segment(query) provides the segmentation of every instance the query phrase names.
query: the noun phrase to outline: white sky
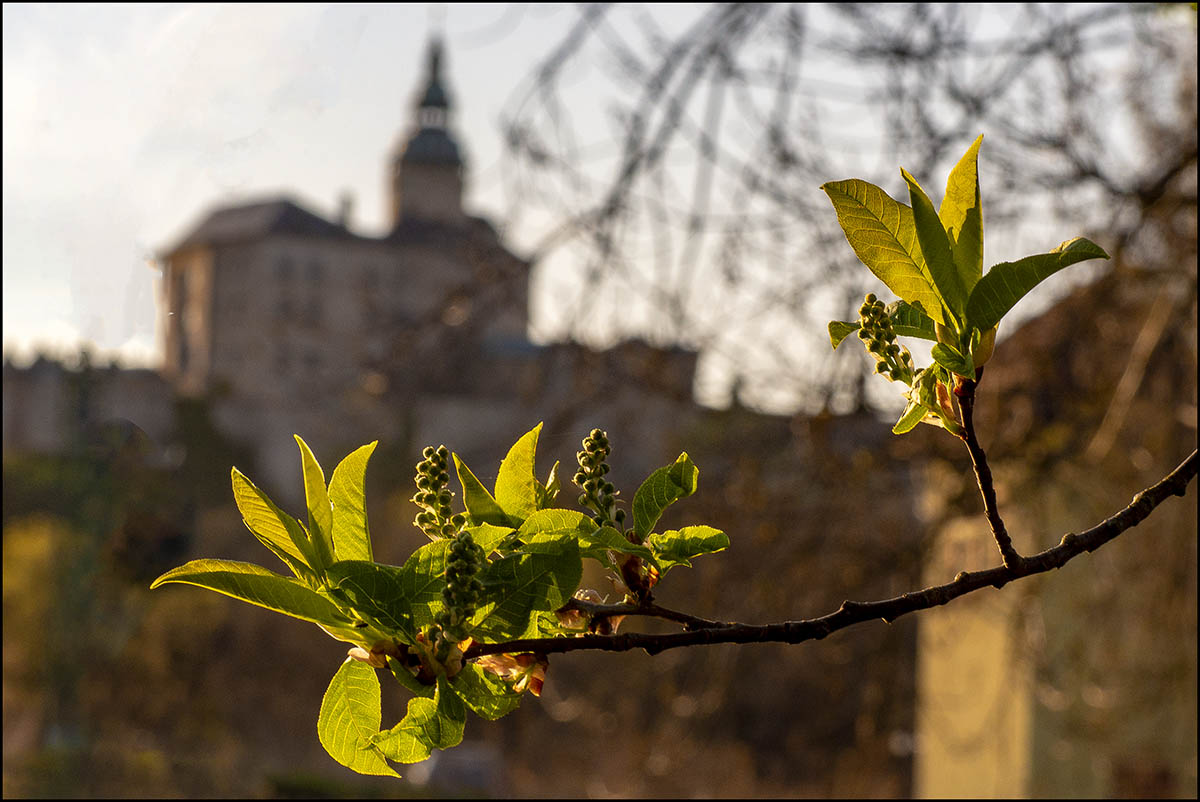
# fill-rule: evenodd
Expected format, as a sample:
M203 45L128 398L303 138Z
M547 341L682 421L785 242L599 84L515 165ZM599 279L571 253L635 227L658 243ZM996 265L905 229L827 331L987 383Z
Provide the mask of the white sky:
M456 110L454 125L469 162L467 208L499 223L504 219L498 120L517 87L579 16L573 8L551 5L163 5L77 6L3 5L3 343L5 352L26 360L37 346L62 354L88 340L103 353L121 352L125 364L156 360L155 313L156 275L149 260L216 205L287 192L317 212L333 217L342 191L354 195L354 221L364 234L382 232L385 170L393 148L409 131L412 100L423 75L429 34L441 29L446 45L445 69Z

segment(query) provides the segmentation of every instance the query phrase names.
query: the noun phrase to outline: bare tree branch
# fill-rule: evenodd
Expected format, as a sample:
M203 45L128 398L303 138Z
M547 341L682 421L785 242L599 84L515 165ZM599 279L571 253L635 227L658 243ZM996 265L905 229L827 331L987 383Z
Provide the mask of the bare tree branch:
M1145 520L1155 508L1172 495L1184 496L1200 464L1197 452L1193 451L1180 465L1155 484L1138 493L1127 507L1083 533L1065 535L1058 545L1020 561L1011 567L1005 565L974 572L960 572L952 582L911 592L889 599L870 602L845 601L837 611L817 618L763 625L723 624L670 634L629 633L617 635L585 635L573 638L523 639L503 643L473 644L463 656L468 660L489 654L531 652L545 655L587 649L609 651L627 651L640 648L653 655L672 648L725 643L753 643L780 642L792 644L823 638L836 631L868 620L881 619L890 623L905 614L946 604L955 599L985 587L1001 588L1012 581L1059 568L1082 553L1093 551Z

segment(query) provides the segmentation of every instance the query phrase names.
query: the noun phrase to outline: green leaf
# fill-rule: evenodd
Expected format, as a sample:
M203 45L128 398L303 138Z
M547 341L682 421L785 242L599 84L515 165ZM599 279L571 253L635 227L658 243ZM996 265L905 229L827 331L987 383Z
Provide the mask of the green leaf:
M476 526L467 527L466 531L471 534L473 540L483 551L485 555L495 550L504 539L513 534L515 530L510 527L495 526L491 524L484 523Z
M477 715L487 720L496 720L515 710L520 704L522 694L512 690L510 686L491 673L485 671L474 663L468 663L450 682L451 687L457 692L466 706Z
M1062 243L1049 253L1029 256L1014 262L999 263L991 267L974 288L967 303L966 312L968 324L984 332L995 326L1010 309L1039 283L1060 270L1082 261L1098 258L1109 259L1108 254L1101 248L1085 238L1078 237Z
M328 753L340 764L360 774L400 777L386 762L381 751L370 743L370 739L378 733L381 721L381 692L375 670L367 664L347 658L332 679L322 701L317 726L319 740Z
M289 515L283 512L241 472L234 467L231 472L234 499L247 527L257 539L275 554L299 577L315 584L315 575L311 567L316 561L306 534L300 524Z
M396 659L389 656L387 660L388 668L398 683L416 696L432 698L436 690L436 685L426 685L417 680L416 676Z
M339 561L329 567L327 574L331 594L343 599L361 616L384 630L410 643L415 642L417 628L414 624L411 608L411 595L406 592L404 569L368 561Z
M333 506L332 517L332 538L336 560L373 560L373 556L365 502L365 473L369 459L379 441L375 441L357 449L345 458L334 470L329 486L329 497Z
M511 524L517 526L538 509L539 491L540 484L535 476L535 460L537 441L543 423L539 423L514 444L500 465L495 487L495 501L508 517Z
M929 198L914 178L901 167L902 177L908 183L917 236L928 273L947 310L953 315L961 318L967 297L966 291L954 263L947 234ZM943 318L942 322L945 326L948 322Z
M859 179L850 179L845 181L829 182L820 187L829 196L847 240L860 260L897 296L914 305L918 305L935 321L944 323L942 315L942 302L927 271L918 240L912 209L892 199L879 187Z
M485 588L483 602L475 616L472 636L479 640L506 640L536 636L535 612L557 609L573 596L582 576L582 563L575 540L570 535L559 535L554 543L548 542L556 536L543 534L537 536L539 543L525 546L537 551L524 551L503 557L488 565L480 576Z
M574 539L586 532L593 531L598 527L591 517L580 512L558 508L535 511L525 520L517 531L518 538L527 543L536 536L541 535L556 536L569 535Z
M453 454L458 476L463 489L463 501L470 519L476 524L487 523L502 526L508 526L508 518L490 493L457 454Z
M324 576L324 571L334 562L332 534L333 515L323 472L312 451L299 435L293 435L301 451L303 476L308 514L308 531L318 563L312 566L320 576Z
M579 539L580 556L595 559L611 569L616 567L609 558L608 552L614 552L639 556L651 564L661 569L656 556L648 547L631 543L625 536L612 527L607 526L582 534Z
M254 564L236 561L212 559L197 559L164 573L151 584L152 589L167 583L189 584L215 591L233 598L286 615L315 623L337 627L352 626L353 620L330 600L299 580L280 575Z
M409 701L406 716L392 729L375 734L370 740L388 759L403 763L413 763L428 759L433 749L448 749L461 743L465 726L466 709L461 698L450 688L448 681L444 675L438 678L436 691L433 698L416 697Z
M906 408L892 430L894 434L901 435L910 431L918 425L925 416L927 411L925 407L918 401L910 400Z
M699 470L684 451L673 464L656 470L644 481L635 494L632 513L636 532L644 539L650 533L664 510L677 500L689 496L696 491Z
M886 312L897 335L914 337L933 341L937 340L934 321L918 308L900 299L886 306ZM832 346L835 350L845 338L861 328L861 323L855 322L831 321L828 326Z
M561 463L557 460L552 467L545 485L537 482L537 508L539 510L551 507L554 503L561 488L558 471Z
M691 526L676 530L671 530L650 536L646 542L655 554L662 574L677 566L691 567L690 559L698 556L721 551L729 546L729 538L725 533L708 526Z
M936 362L954 373L970 379L975 379L975 368L972 360L969 355L965 356L952 346L942 343L936 343L931 350L931 355Z
M444 608L442 591L446 586L445 574L451 540L445 539L426 544L414 552L399 571L400 591L409 606L412 627L418 631L434 622L434 616Z
M919 308L900 300L889 304L885 310L891 321L897 335L913 337L933 341L937 339L934 321Z
M950 241L953 261L965 291L969 293L981 277L983 250L983 236L981 195L978 183L977 158L983 135L981 134L967 151L949 175L945 193L938 214L941 223Z
M836 349L845 338L861 328L861 324L839 321L830 321L828 325L828 330L832 348Z

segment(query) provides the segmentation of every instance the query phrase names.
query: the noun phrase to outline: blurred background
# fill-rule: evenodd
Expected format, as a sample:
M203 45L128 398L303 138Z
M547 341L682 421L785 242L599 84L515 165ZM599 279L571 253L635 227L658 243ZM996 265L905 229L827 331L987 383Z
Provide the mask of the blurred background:
M162 571L201 555L272 564L238 517L227 479L234 464L294 514L303 507L295 431L326 466L378 438L366 488L377 559L398 564L425 539L412 525L412 470L424 445L446 443L488 484L509 444L543 420L539 474L573 457L591 427L610 432L614 483L629 497L645 475L686 449L701 469L700 493L671 509L665 524L708 523L728 532L732 547L663 583L658 601L699 615L756 623L825 615L846 599L880 599L997 563L965 450L930 426L898 439L889 430L904 403L852 341L831 353L825 323L855 317L864 292L881 290L847 245L819 184L858 176L903 199L902 164L938 199L945 174L979 133L988 265L1087 235L1114 257L1055 275L1013 311L981 386L977 421L1009 529L1022 552L1041 550L1112 515L1196 448L1196 12L1194 4L872 4L245 6L59 7L4 5L3 784L5 796L486 796L1194 797L1197 792L1196 494L1167 502L1138 528L1056 572L895 621L865 624L804 645L721 646L649 655L578 653L553 658L543 695L499 722L470 721L463 745L388 780L350 775L322 751L314 727L321 696L346 649L311 626L190 587L147 588ZM384 724L402 716L405 694L384 684ZM612 593L599 572L584 583Z

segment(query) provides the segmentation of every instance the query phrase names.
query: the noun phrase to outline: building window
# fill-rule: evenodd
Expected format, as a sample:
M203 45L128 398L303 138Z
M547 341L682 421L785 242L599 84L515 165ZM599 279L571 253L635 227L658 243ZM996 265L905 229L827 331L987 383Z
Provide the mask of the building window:
M323 274L323 269L321 263L316 261L310 261L307 266L307 278L310 284L316 285L321 282Z
M276 277L279 283L283 284L291 281L294 273L294 267L291 259L285 256L280 258L276 265Z

